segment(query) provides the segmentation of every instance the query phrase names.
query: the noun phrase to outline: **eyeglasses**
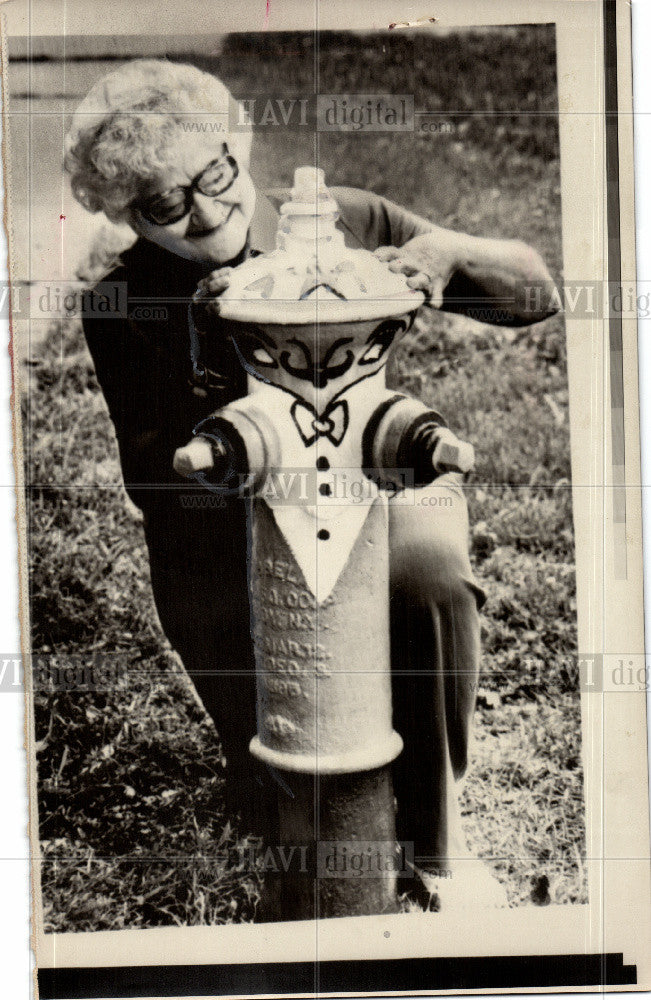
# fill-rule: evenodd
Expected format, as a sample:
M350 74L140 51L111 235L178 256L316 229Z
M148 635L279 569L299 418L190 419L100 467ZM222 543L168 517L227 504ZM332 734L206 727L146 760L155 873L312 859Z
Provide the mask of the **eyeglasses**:
M170 225L180 220L191 211L193 193L195 189L205 196L216 197L223 194L231 187L238 175L239 169L237 162L228 152L228 147L224 144L222 157L213 161L186 186L177 186L140 203L133 205L148 222L158 225Z

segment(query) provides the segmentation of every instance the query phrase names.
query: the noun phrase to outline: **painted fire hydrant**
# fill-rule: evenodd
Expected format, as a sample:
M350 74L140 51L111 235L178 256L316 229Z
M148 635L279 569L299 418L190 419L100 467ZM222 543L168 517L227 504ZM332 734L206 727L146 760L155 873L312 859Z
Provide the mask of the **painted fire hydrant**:
M472 467L472 447L456 440L439 416L418 401L387 389L384 370L391 347L410 326L425 296L364 249L349 249L336 225L338 210L320 170L305 166L296 171L291 200L282 206L275 251L248 260L234 270L218 307L248 378L248 395L222 408L197 426L193 440L174 455L177 472L199 478L210 469L223 489L251 497L249 589L256 664L258 733L252 736L250 751L277 773L280 840L286 847L300 846L308 868L288 872L267 912L279 920L396 911L398 870L391 764L403 746L392 725L389 609L388 498L403 488L430 482L442 471Z

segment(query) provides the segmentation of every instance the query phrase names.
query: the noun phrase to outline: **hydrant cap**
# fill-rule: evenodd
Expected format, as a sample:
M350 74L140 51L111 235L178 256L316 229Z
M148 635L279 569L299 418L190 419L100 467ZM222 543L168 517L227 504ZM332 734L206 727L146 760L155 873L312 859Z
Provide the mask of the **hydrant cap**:
M296 168L290 200L281 206L275 250L248 260L231 272L229 288L220 297L220 313L224 318L237 321L280 324L339 323L388 318L415 311L424 301L424 293L410 288L404 275L392 271L367 250L347 248L343 233L336 228L338 206L325 184L323 169L306 166Z

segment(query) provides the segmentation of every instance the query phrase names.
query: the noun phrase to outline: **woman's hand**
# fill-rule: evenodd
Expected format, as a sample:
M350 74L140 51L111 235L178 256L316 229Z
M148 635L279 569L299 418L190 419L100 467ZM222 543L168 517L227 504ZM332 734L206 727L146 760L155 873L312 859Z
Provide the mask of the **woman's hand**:
M400 248L391 246L382 247L375 251L375 257L389 264L389 269L395 272L404 274L410 287L424 292L430 305L439 309L443 302L443 293L451 278L457 265L458 257L455 249L448 240L438 239L436 233L426 233L409 241Z
M204 310L208 315L213 316L219 315L220 308L219 297L229 286L232 267L223 267L212 272L205 278L200 280L193 298L195 321L196 323L197 312Z

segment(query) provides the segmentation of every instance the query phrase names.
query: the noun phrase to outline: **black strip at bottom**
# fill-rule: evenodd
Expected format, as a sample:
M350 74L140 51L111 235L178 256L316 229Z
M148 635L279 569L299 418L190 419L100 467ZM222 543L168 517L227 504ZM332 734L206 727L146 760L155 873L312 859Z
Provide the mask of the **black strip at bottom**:
M40 969L38 974L39 1000L93 1000L101 997L124 998L129 997L240 996L293 993L306 997L316 993L379 992L428 990L523 988L637 985L637 967L623 965L623 954L595 954L411 959L254 964L57 969Z

